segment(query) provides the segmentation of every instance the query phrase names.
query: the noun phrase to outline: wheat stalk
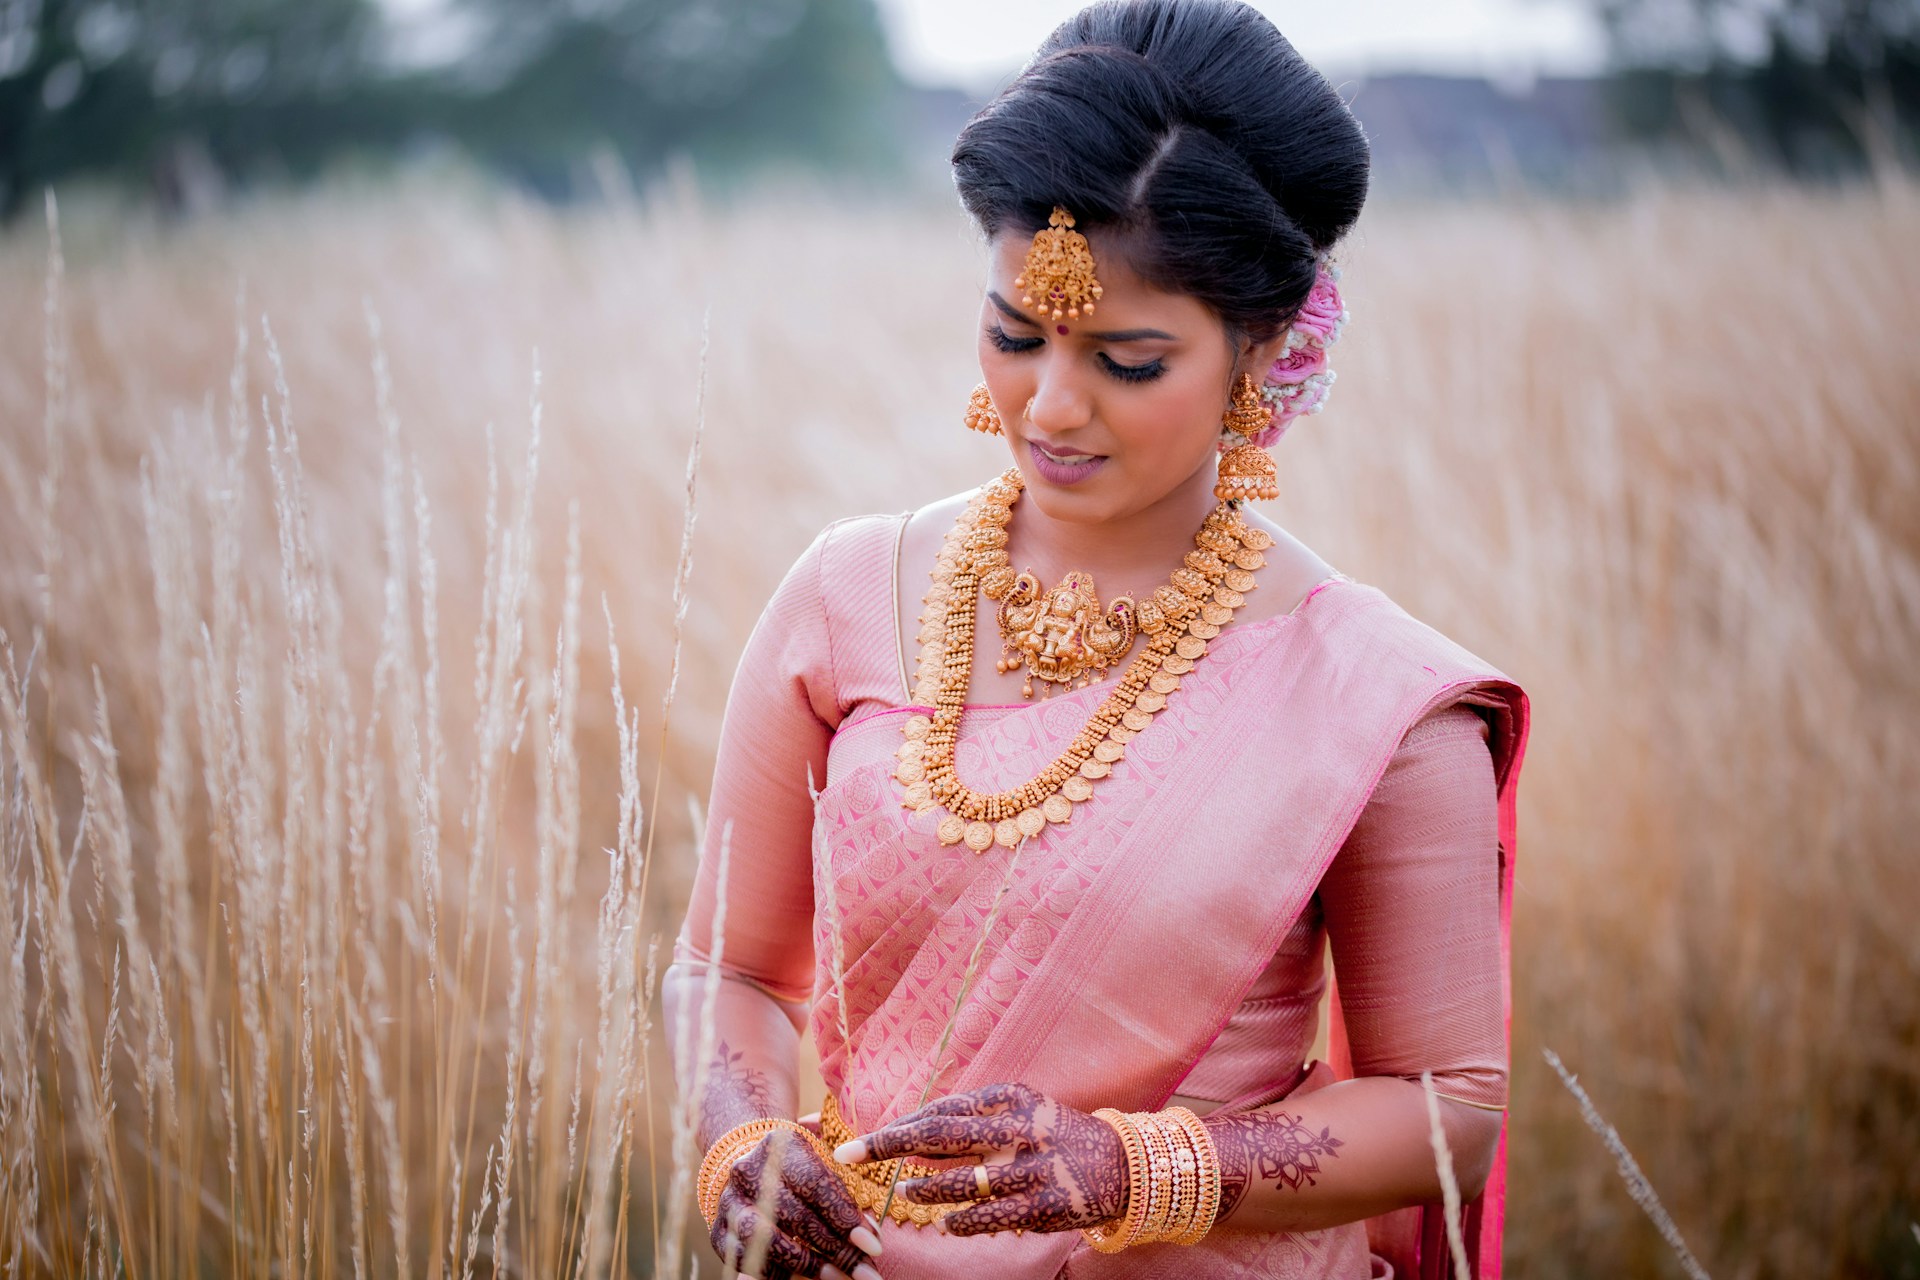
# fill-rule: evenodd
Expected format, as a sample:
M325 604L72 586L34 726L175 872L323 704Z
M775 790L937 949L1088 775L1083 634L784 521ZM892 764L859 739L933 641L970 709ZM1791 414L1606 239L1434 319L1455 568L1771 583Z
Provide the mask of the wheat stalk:
M1652 1186L1612 1125L1605 1120L1575 1076L1566 1069L1558 1055L1549 1048L1542 1048L1543 1056L1578 1103L1582 1118L1615 1158L1618 1171L1632 1198L1647 1214L1692 1280L1708 1280L1708 1274L1688 1248Z

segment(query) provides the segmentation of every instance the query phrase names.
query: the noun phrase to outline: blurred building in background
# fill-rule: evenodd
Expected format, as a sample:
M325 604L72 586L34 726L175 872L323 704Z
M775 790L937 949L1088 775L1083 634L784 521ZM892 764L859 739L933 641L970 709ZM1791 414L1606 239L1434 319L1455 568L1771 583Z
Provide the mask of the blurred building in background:
M309 178L339 165L389 165L451 153L555 200L603 190L610 171L644 182L675 156L687 156L710 181L781 167L938 179L952 136L983 94L908 83L896 68L873 0L0 0L0 216L18 212L42 186L83 175L118 182L169 208L192 208L238 186ZM1374 72L1342 83L1374 141L1381 184L1459 191L1516 183L1558 191L1603 191L1648 164L1728 176L1758 170L1831 181L1887 164L1913 164L1920 111L1920 0L1566 0L1589 8L1609 46L1603 75L1505 78Z

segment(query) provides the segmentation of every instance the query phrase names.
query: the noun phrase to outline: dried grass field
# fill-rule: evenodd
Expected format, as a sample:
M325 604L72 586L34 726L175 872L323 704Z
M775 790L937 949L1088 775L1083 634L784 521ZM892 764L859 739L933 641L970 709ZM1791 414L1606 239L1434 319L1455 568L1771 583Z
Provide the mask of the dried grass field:
M84 204L0 238L0 1276L686 1274L685 1158L651 984L690 882L692 838L733 662L770 587L826 519L925 503L997 470L995 446L963 430L982 257L956 212L785 192L713 206L682 191L575 212L419 184L270 200L170 228ZM1508 1269L1521 1277L1681 1274L1541 1052L1557 1051L1623 1137L1703 1265L1722 1277L1920 1275L1920 361L1920 191L1897 184L1845 193L1648 191L1611 205L1377 203L1344 255L1352 315L1333 404L1282 443L1279 519L1332 561L1509 671L1533 696L1535 727L1521 794ZM702 421L691 537L682 541L694 425Z

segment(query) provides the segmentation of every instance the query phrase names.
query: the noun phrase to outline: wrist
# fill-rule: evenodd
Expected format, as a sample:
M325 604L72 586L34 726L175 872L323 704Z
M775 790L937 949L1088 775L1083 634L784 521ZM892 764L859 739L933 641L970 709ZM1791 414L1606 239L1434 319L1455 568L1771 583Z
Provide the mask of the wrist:
M1208 1234L1218 1213L1222 1183L1219 1158L1210 1135L1195 1113L1182 1106L1158 1112L1123 1113L1107 1107L1093 1113L1115 1129L1127 1153L1127 1180L1124 1211L1120 1217L1084 1230L1083 1235L1097 1252L1117 1252L1138 1243L1168 1242L1192 1246Z
M818 1138L795 1121L781 1117L765 1117L741 1123L723 1133L708 1147L696 1178L696 1194L702 1215L710 1228L717 1218L721 1196L735 1164L768 1135L779 1130L791 1131L822 1154Z

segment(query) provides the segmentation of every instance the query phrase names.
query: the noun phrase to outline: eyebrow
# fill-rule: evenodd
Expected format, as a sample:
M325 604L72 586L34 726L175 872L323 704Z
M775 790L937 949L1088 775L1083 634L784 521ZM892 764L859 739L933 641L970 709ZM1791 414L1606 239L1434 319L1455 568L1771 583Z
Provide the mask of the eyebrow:
M1102 342L1119 343L1143 340L1177 341L1175 335L1156 329L1141 328L1127 330L1090 333L1085 336ZM987 295L990 301L1007 317L1027 324L1036 325L1040 323L1013 306L996 292L990 290Z

